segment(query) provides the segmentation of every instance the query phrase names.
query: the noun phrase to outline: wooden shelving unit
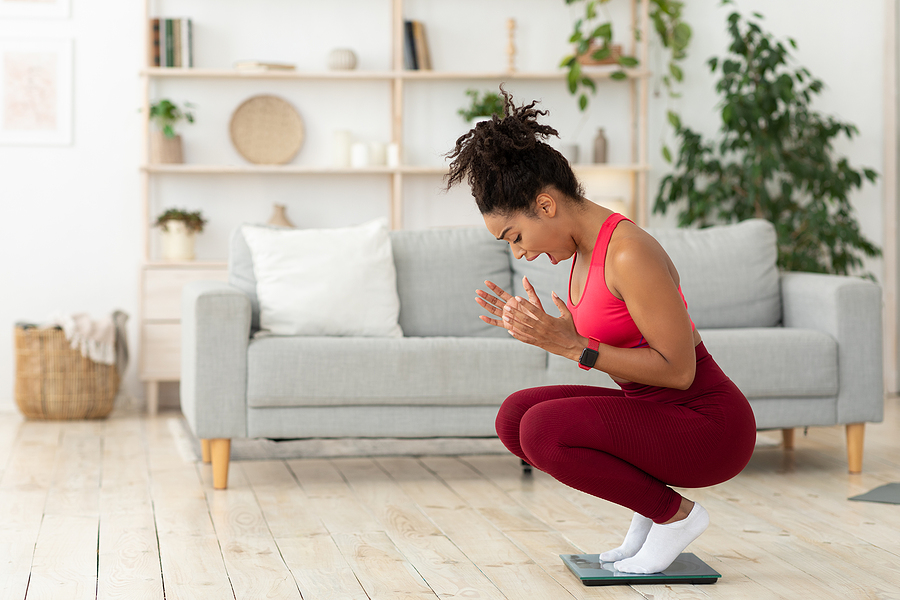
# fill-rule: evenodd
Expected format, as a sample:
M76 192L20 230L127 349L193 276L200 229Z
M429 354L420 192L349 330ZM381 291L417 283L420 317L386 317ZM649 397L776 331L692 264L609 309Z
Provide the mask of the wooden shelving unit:
M141 195L143 200L144 238L144 260L141 272L141 306L140 379L147 384L148 411L156 412L159 381L177 381L180 377L180 315L172 294L180 295L180 285L195 279L225 279L227 265L221 261L178 263L159 260L152 256L150 235L152 222L150 194L151 180L157 175L175 175L189 177L195 175L281 175L327 177L384 176L390 179L390 223L395 230L403 227L404 178L412 176L443 176L447 166L400 165L396 167L338 168L303 165L149 164L149 124L145 118L142 129ZM400 155L404 157L404 106L408 85L426 85L430 82L496 81L565 81L563 71L542 72L418 71L405 70L403 65L404 0L386 0L391 5L391 69L378 71L242 71L231 69L147 67L140 71L143 93L143 115L148 115L153 82L166 80L303 81L346 81L349 86L354 82L383 81L390 86L391 141L400 146ZM574 165L578 176L617 172L631 175L631 213L639 224L645 224L647 217L647 173L649 169L647 135L647 118L650 70L643 68L625 69L627 78L621 81L610 80L613 67L590 67L584 72L605 85L627 85L630 93L631 162L626 164ZM642 31L649 32L648 3L631 0L631 31L639 24ZM631 53L647 64L648 34L641 40L631 39ZM144 15L151 19L151 0L144 0ZM161 303L169 308L165 311L151 311L150 305ZM149 48L145 26L144 47Z

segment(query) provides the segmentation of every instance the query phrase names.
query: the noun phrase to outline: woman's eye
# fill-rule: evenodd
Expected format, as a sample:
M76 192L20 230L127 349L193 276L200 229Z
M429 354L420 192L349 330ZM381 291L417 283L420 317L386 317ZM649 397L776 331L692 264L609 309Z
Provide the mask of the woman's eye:
M517 243L516 244L520 243L521 239L521 235L517 235L517 236L513 243Z

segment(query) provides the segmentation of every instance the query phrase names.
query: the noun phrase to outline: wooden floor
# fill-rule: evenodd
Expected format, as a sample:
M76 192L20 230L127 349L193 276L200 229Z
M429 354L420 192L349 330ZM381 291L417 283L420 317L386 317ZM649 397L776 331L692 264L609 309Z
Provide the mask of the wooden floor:
M212 491L210 468L195 461L175 412L153 418L124 414L99 422L26 422L12 413L0 417L0 599L301 599L462 599L563 600L575 598L887 599L900 597L900 505L847 501L848 497L900 479L900 400L889 398L884 424L868 425L863 475L847 475L842 428L819 428L797 436L795 451L785 452L776 446L776 436L763 440L745 471L729 483L688 493L710 510L711 528L689 548L724 576L716 585L690 586L583 587L561 564L559 553L598 552L617 546L630 520L629 511L564 487L542 473L524 477L515 458L504 456L294 460L232 462L229 490Z

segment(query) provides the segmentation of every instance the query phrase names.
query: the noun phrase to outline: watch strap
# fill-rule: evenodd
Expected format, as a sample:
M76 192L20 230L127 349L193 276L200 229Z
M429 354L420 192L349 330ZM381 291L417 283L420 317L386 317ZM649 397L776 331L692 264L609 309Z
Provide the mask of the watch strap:
M581 356L578 362L580 368L586 370L592 370L599 355L599 340L592 337L588 337L589 343L587 347L583 349Z

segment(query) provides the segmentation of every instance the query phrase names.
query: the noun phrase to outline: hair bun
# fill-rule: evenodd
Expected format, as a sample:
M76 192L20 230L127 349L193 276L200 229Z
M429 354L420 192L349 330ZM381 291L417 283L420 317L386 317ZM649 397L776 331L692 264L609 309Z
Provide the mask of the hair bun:
M535 108L537 101L516 107L510 94L501 86L500 91L504 99L504 117L495 115L488 121L481 122L457 139L455 148L446 155L451 161L449 173L446 177L447 189L467 178L480 210L484 215L496 210L509 211L527 208L541 190L550 184L571 198L581 200L583 191L566 159L543 141L552 135L558 136L558 131L548 125L539 124L538 118L547 115L548 111Z

